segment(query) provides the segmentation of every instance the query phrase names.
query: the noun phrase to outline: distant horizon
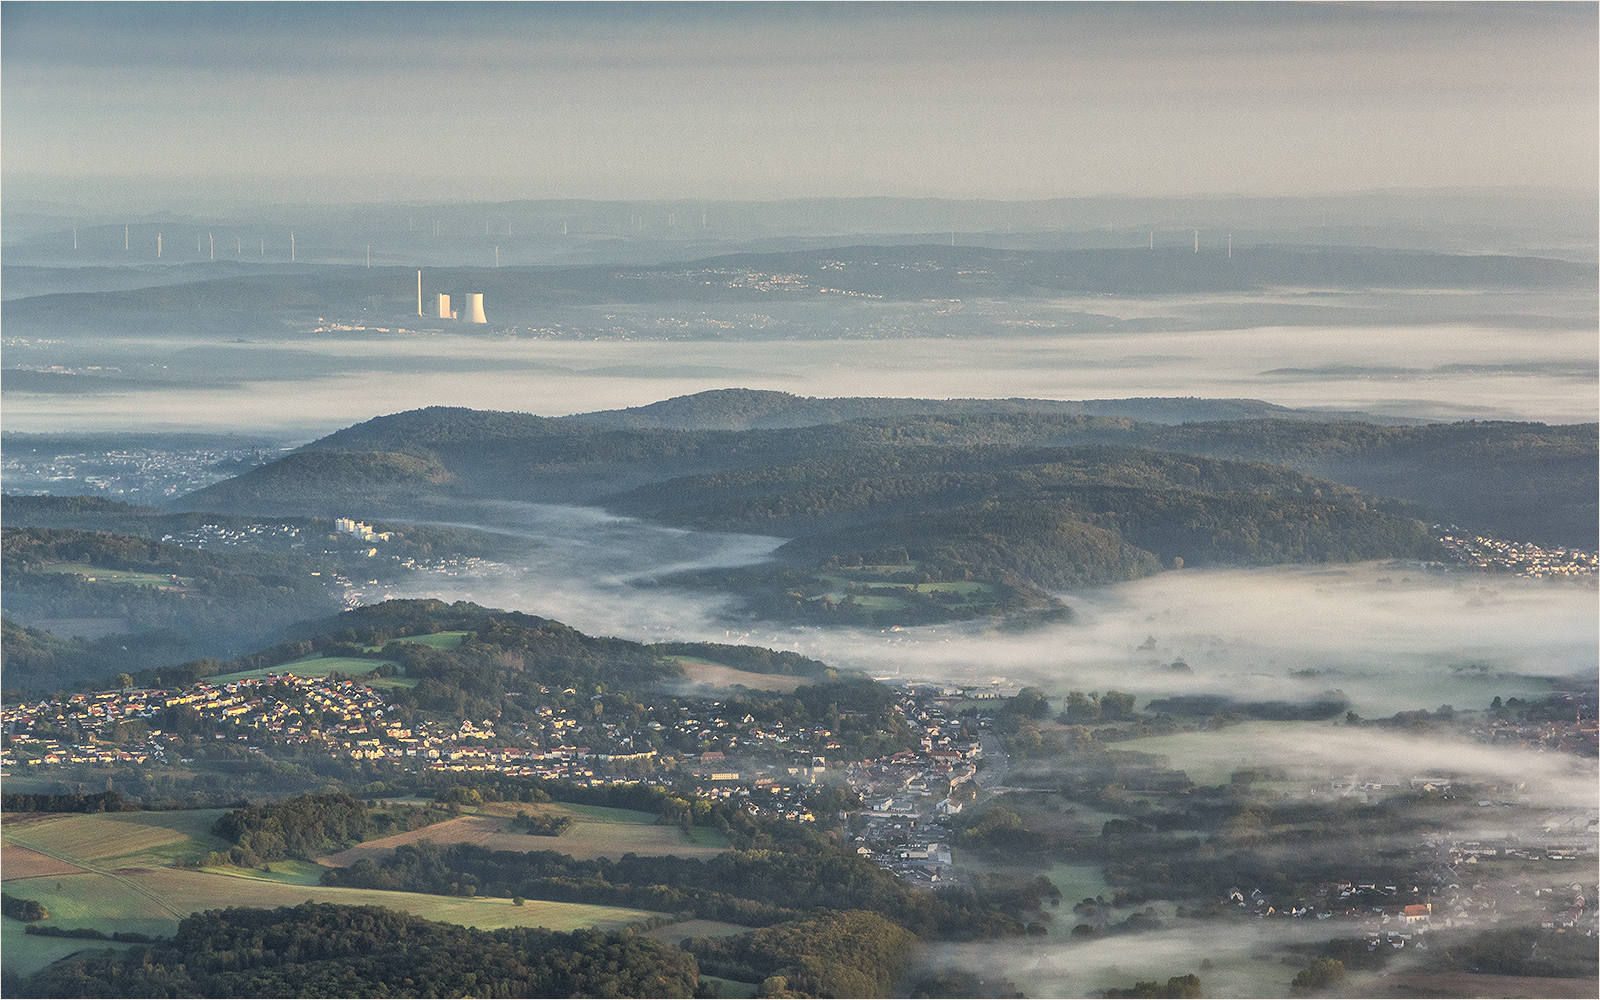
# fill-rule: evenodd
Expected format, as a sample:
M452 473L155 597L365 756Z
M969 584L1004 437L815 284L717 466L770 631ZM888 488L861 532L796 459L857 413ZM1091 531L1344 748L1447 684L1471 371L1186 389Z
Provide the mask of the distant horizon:
M509 200L782 201L823 197L891 197L1025 201L1102 197L1293 197L1380 190L1543 188L1582 190L1600 171L1600 13L1594 4L669 4L88 4L12 3L0 8L6 194L107 210L226 203L454 203Z
M1011 205L1075 202L1288 202L1389 196L1406 197L1558 197L1600 201L1600 190L1580 186L1520 184L1465 186L1404 186L1334 189L1284 194L1267 194L1237 191L1155 194L1113 192L1043 196L883 194L807 195L763 198L666 195L647 197L594 197L520 196L447 199L362 196L324 186L324 197L277 198L265 197L229 199L233 204L212 206L209 210L269 209L308 206L364 208L386 206L434 207L535 204L628 204L651 205L707 204L738 205L794 205L814 202L891 201ZM127 186L136 179L111 175L70 179L0 173L0 185L14 190L21 185L23 194L9 193L3 202L5 211L57 211L63 214L104 214L118 209L74 203L62 194L51 195L26 191L29 185ZM248 177L170 179L159 183L188 186L191 199L193 185L244 185L261 179ZM124 212L148 215L183 214L186 209L173 204L165 207L123 207ZM350 181L355 178L275 178L283 184ZM151 201L159 197L148 193L138 197Z

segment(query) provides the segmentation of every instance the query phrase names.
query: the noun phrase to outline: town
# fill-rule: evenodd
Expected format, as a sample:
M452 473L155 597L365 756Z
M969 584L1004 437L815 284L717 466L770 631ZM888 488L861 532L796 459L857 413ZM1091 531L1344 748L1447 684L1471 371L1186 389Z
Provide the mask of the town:
M1439 540L1452 555L1458 565L1494 572L1508 573L1521 577L1550 579L1594 577L1600 564L1600 554L1575 548L1548 548L1525 542L1519 543L1478 535L1467 536L1454 534L1459 530L1452 526L1447 533L1438 533Z
M48 442L9 441L0 460L0 473L8 492L21 494L86 493L140 503L158 503L228 479L251 467L278 457L275 449L255 445L198 449L141 447L89 452L58 453Z
M406 681L392 676L304 676L280 668L231 679L206 679L181 688L132 688L65 694L0 709L5 773L44 774L56 768L177 765L243 753L290 759L304 753L409 772L481 773L592 785L646 782L711 799L734 800L751 815L841 826L855 852L912 884L935 890L963 882L955 863L953 817L1006 791L1009 758L992 728L1005 681L980 689L918 683L895 688L894 713L909 727L918 747L875 758L851 759L829 728L757 721L736 699L659 695L627 708L602 696L546 688L505 694L532 704L532 721L506 725L493 718L426 719L400 709L384 692ZM1548 842L1435 838L1417 847L1419 890L1358 883L1329 887L1328 899L1282 906L1248 885L1217 905L1241 907L1261 918L1346 917L1396 936L1394 948L1433 925L1462 926L1494 917L1495 892L1463 874L1486 857L1563 861L1593 856L1594 822L1584 816L1547 820ZM1450 776L1307 775L1301 791L1283 792L1285 799L1374 801L1416 792L1452 794ZM1485 741L1516 739L1524 724L1554 750L1593 756L1594 719L1588 719L1581 746L1566 738L1549 741L1550 720L1516 724L1492 709L1468 731ZM816 793L828 787L847 791L837 815L817 815ZM1582 899L1549 919L1594 920ZM1490 810L1503 799L1513 806L1523 790L1510 788L1477 806ZM1405 907L1430 906L1426 920Z

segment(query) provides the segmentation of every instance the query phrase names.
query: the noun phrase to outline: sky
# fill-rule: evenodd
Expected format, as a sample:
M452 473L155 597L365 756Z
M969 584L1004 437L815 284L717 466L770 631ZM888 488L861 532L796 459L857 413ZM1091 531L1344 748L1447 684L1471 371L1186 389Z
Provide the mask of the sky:
M1600 24L1595 3L1557 4L525 4L62 4L6 2L0 12L0 111L5 141L0 167L9 197L171 208L200 195L260 200L757 199L868 195L1023 198L1129 195L1289 195L1390 188L1548 186L1592 189L1600 166Z

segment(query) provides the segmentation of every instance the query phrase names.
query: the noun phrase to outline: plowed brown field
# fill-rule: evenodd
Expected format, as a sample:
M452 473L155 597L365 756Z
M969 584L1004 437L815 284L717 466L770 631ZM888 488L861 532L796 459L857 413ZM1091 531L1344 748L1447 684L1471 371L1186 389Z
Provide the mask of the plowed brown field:
M7 843L0 845L0 879L11 880L81 873L85 869L24 847Z

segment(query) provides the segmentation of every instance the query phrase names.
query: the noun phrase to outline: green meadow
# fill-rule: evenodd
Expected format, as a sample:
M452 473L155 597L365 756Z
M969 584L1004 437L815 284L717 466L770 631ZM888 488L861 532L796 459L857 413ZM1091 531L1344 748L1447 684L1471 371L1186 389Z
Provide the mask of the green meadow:
M351 657L325 657L319 654L314 655L269 668L237 672L209 678L208 683L226 683L243 680L262 680L270 674L293 674L300 677L317 678L326 677L335 672L349 676L365 675L388 661ZM373 687L390 686L414 686L416 681L403 678L380 678L375 682L371 680L363 681Z
M93 582L100 582L133 585L167 587L192 585L194 579L181 577L174 583L173 578L168 575L110 569L85 563L62 563L49 566L49 572L82 576Z
M469 633L464 631L442 632L424 635L400 637L393 641L419 644L442 650L449 651L458 648Z

